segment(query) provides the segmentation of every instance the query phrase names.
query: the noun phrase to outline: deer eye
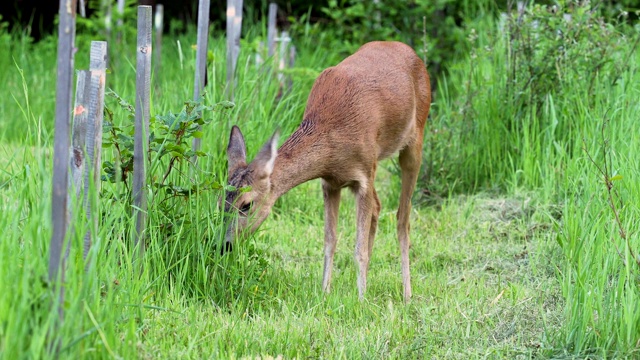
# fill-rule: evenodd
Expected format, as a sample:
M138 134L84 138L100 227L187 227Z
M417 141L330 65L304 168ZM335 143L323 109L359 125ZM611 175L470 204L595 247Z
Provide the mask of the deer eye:
M252 204L252 202L249 202L245 204L240 208L240 212L246 214L250 211Z

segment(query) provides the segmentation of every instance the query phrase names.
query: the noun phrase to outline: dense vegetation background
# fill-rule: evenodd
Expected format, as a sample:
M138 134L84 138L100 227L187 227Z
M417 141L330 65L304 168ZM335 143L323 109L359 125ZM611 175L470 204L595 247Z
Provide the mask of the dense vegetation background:
M111 358L240 357L331 358L632 358L640 356L640 256L640 173L638 123L640 89L638 1L585 1L529 2L522 8L511 2L473 1L397 2L347 0L312 3L281 3L280 24L288 27L299 52L295 67L286 72L293 80L293 88L279 96L279 84L253 61L260 41L266 39L265 2L246 5L235 105L224 103L225 39L220 26L212 28L208 69L210 76L202 106L204 126L201 135L205 155L196 169L186 159L189 138L173 136L165 124L189 113L194 68L195 21L168 20L162 51L162 71L153 75L152 132L163 140L151 149L148 252L139 262L132 262L130 188L126 178L132 122L126 103L133 103L135 76L135 8L132 2L124 14L124 26L105 36L102 10L96 6L88 19L78 19L76 68L86 68L90 40L108 40L110 56L103 175L99 206L104 211L97 230L79 219L73 235L67 281L64 325L52 333L56 313L50 285L46 282L50 213L56 34L34 38L28 27L0 24L0 78L4 96L0 97L0 229L0 358L55 358L49 344L59 340L63 357ZM285 139L300 122L309 90L317 74L372 39L396 39L411 44L427 62L437 87L425 141L423 169L414 201L411 257L415 299L408 305L402 304L399 258L395 227L399 171L393 160L380 163L377 185L383 208L371 266L367 301L358 303L352 252L355 228L352 198L343 197L332 294L324 295L320 288L323 228L322 198L318 182L305 183L282 198L260 232L223 257L218 250L223 215L218 203L226 177L225 147L230 126L241 125L252 155L277 127ZM87 272L79 242L88 228L97 239Z

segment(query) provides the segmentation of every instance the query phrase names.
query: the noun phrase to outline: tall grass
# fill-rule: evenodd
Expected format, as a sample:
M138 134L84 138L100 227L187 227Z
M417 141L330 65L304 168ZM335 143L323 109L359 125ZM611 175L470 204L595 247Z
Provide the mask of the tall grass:
M638 73L637 30L596 21L597 13L573 13L573 22L555 23L558 28L545 28L546 17L562 16L563 9L556 15L535 5L518 17L501 24L489 21L469 24L470 41L474 47L468 58L453 68L443 82L437 102L437 114L428 137L432 148L425 167L433 171L426 180L431 193L463 192L479 188L516 192L520 189L536 189L545 202L561 206L563 212L557 215L558 243L564 255L564 261L555 265L566 302L565 322L558 340L557 355L616 357L637 357L640 338L640 310L638 306L640 263L635 259L640 243L638 235L638 163L636 154L640 147L637 135ZM560 34L569 34L580 26L581 35L563 42ZM551 74L538 72L547 65ZM613 185L610 200L607 184ZM522 41L530 41L530 47L523 46ZM598 169L606 169L608 179Z
M637 254L640 243L638 235L640 210L637 205L640 198L640 190L638 186L640 163L635 155L640 149L640 141L635 137L638 106L637 102L630 100L638 95L638 87L630 84L637 83L637 65L630 71L622 75L617 85L601 84L603 90L594 101L594 105L580 111L588 127L582 134L584 138L582 154L573 162L568 164L564 183L566 192L564 224L560 244L567 260L562 272L563 290L567 299L567 328L563 340L568 351L618 357L638 357L638 342L640 338L640 308L636 305L640 294L638 278L640 270ZM597 169L606 167L609 180L618 174L621 180L612 182L611 193L607 188L608 182Z

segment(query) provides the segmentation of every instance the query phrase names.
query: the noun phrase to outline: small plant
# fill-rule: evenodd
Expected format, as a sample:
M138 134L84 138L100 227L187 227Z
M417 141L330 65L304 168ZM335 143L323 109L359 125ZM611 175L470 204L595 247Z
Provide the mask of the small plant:
M187 198L201 191L222 189L224 185L208 176L204 179L192 175L197 174L198 168L192 165L196 159L207 156L205 152L191 150L192 139L203 137L202 128L213 120L203 115L207 112L220 111L234 107L233 103L225 101L210 106L203 104L203 96L197 101L186 101L182 110L177 113L169 112L163 115L155 115L150 118L148 155L149 185L154 198L150 202L150 208L155 205L163 214L176 219L180 214L175 213L176 207L170 205L168 199ZM130 183L133 170L134 134L133 119L135 115L134 107L110 89L106 94L115 100L117 104L127 115L129 125L118 125L112 110L105 106L105 122L103 132L103 148L114 148L114 161L104 161L102 165L103 172L102 180L112 183L122 184L122 187L116 187L112 194L114 199L130 199L131 188Z
M584 146L583 149L591 164L596 168L598 175L602 177L602 181L606 189L606 201L613 216L615 224L617 228L619 237L623 240L626 250L637 267L640 271L640 258L636 254L629 238L629 233L625 228L621 213L625 206L625 204L619 192L614 186L616 181L621 181L624 177L620 174L616 174L612 171L611 146L605 135L605 129L608 124L608 120L605 120L601 128L602 142L602 163L599 164L597 160L588 152L586 144L586 139L583 139ZM615 239L611 238L611 243L620 258L626 266L626 257L616 243Z

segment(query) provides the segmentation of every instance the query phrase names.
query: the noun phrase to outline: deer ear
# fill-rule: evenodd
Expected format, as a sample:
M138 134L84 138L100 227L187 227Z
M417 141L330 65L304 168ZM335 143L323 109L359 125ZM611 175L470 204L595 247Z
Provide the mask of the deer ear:
M234 125L231 130L229 142L227 149L228 166L229 174L237 167L242 165L246 165L246 147L244 138L239 128Z
M273 170L275 162L277 155L277 146L279 133L277 130L268 141L264 144L262 148L253 161L253 165L257 172L259 177L266 177L270 176Z

